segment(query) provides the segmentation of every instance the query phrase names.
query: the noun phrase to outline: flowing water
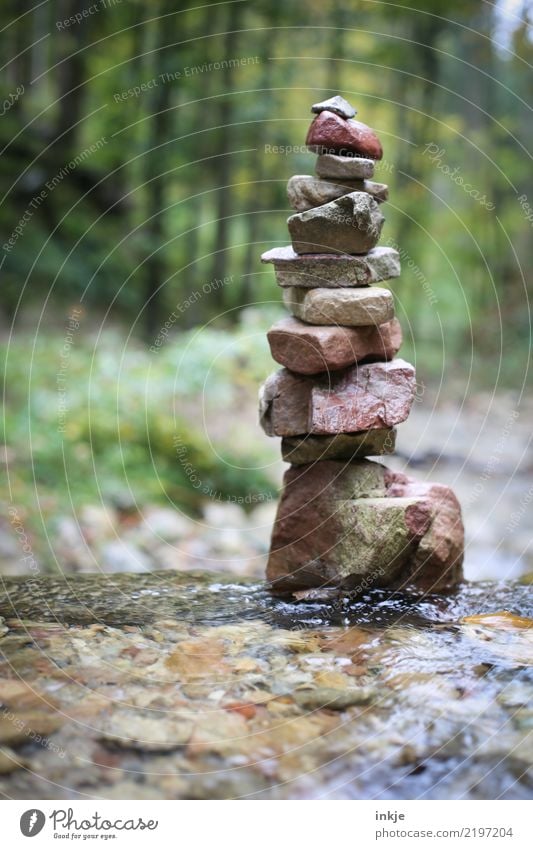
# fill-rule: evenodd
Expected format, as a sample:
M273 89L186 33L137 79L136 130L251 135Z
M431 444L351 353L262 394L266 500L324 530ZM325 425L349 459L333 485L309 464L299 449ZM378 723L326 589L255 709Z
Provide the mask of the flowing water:
M453 595L418 598L378 590L357 599L342 596L298 603L272 597L265 584L201 572L184 574L167 572L5 580L0 595L0 739L0 792L20 798L529 798L533 789L533 596L528 582L466 583Z

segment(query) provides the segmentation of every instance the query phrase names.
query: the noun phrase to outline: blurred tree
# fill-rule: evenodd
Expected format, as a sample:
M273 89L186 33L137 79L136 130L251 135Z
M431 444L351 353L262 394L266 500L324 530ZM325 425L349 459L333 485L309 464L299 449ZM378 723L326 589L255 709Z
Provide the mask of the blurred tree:
M376 176L392 185L386 232L427 276L439 281L439 321L446 321L458 352L469 347L470 321L481 326L488 308L496 321L498 308L516 331L512 344L527 345L527 327L523 304L523 269L530 267L533 251L526 206L533 203L533 179L528 164L532 46L527 25L513 19L505 34L509 51L493 40L495 16L474 0L404 0L399 4L351 3L345 0L223 2L205 6L186 0L177 7L166 0L109 3L87 16L84 0L51 0L47 4L5 0L0 13L0 39L6 66L1 88L4 101L0 126L1 229L12 245L2 253L0 307L10 320L25 284L22 307L38 302L51 290L50 309L82 293L92 310L105 310L116 297L115 318L143 315L144 330L151 338L168 312L209 281L233 275L236 285L215 287L208 297L197 298L179 319L184 328L255 300L254 275L260 271L261 242L285 241L288 207L283 184L290 174L313 169L309 153L266 154L265 145L302 145L309 102L339 90L356 99L360 119L379 126L385 145L385 169ZM419 297L408 268L395 290L430 345L437 317ZM483 207L423 153L428 142L446 150L445 160L495 205L495 215ZM280 298L272 276L262 275L260 298ZM35 198L44 190L45 198L36 209ZM60 175L52 191L45 184ZM492 284L501 306L496 309Z

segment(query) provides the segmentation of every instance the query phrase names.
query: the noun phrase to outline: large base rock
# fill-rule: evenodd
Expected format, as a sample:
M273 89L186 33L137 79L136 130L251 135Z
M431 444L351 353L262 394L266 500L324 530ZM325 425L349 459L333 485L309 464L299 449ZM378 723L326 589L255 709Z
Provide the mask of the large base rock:
M452 491L444 485L418 483L403 475L397 475L379 464L368 461L337 462L325 461L311 465L292 467L285 473L284 487L273 532L267 575L275 591L284 593L326 586L362 592L371 587L385 586L398 587L408 586L435 592L451 588L461 580L464 538L460 507Z
M303 434L332 435L394 426L408 418L415 391L415 371L412 365L399 358L390 362L381 362L352 367L340 372L312 377L295 374L286 369L282 369L267 378L260 391L260 423L268 436L299 436Z
M316 253L333 253L342 252L350 254L364 254L376 246L385 220L376 201L365 192L353 192L330 202L304 212L291 215L287 222L294 250L297 254Z

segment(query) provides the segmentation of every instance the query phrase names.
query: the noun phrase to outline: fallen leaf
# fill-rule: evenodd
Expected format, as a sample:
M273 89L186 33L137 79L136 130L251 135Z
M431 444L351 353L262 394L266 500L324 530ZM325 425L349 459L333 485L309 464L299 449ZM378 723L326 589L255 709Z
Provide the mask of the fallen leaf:
M495 628L502 630L529 629L533 627L533 619L517 615L507 611L501 611L493 613L479 614L464 617L459 621L463 624Z
M185 678L203 678L207 677L214 680L219 674L226 674L229 670L227 663L223 660L225 652L225 646L221 639L208 637L180 642L177 647L165 660L165 667Z
M314 677L314 683L317 687L336 688L345 689L348 682L347 681L344 672L344 667L342 672L327 670L319 670Z
M257 712L257 709L255 705L250 703L231 703L224 706L224 710L231 711L238 713L246 719L250 719L254 718Z

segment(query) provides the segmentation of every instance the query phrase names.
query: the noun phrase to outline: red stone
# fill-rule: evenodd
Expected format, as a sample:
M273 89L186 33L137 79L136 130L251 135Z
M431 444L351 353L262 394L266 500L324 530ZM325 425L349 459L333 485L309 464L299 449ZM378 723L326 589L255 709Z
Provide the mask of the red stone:
M338 587L361 593L374 585L422 592L441 592L456 586L462 578L464 535L460 506L451 490L442 484L418 483L404 475L395 473L380 464L363 460L346 463L326 461L291 468L285 473L283 490L273 531L267 576L276 592L297 592L311 588Z
M375 326L354 327L309 325L295 318L285 318L276 323L267 334L272 356L277 362L291 370L303 374L311 374L342 369L357 362L366 362L392 359L400 348L402 337L401 327L397 319Z
M269 377L261 389L260 402L260 418L263 429L269 436L295 436L307 433L318 435L349 433L377 428L391 427L403 421L408 417L415 391L415 371L412 365L400 359L350 367L345 370L312 377L296 374L286 369L282 369Z
M360 122L352 119L346 120L329 111L322 111L315 119L310 126L306 140L306 144L310 150L319 154L330 153L341 155L356 155L378 160L382 159L383 153L381 144L377 136L371 128Z
M459 502L452 489L443 484L419 481L403 474L387 470L385 479L388 495L395 497L415 497L422 500L429 508L434 517L431 526L420 542L415 556L411 559L408 570L404 572L399 587L414 586L426 592L440 592L454 587L462 578L462 565L464 553L464 529Z

